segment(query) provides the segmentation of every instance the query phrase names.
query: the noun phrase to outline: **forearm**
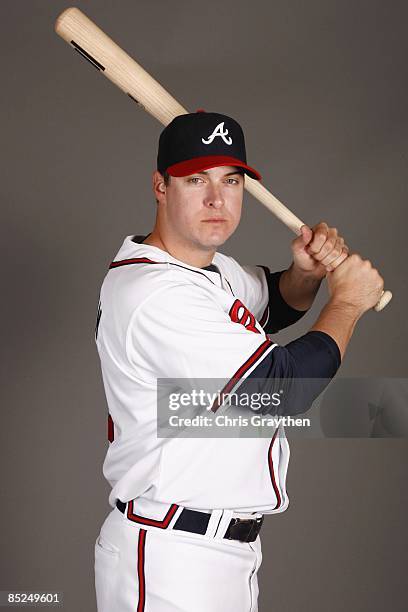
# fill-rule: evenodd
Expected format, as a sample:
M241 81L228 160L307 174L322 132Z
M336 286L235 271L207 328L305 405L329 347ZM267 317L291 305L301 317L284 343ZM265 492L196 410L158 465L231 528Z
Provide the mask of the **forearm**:
M341 363L340 351L334 339L324 332L314 330L307 333L284 346L276 345L247 377L237 392L251 395L255 392L266 393L271 396L275 393L279 393L281 397L276 412L274 407L266 407L265 412L282 415L299 414L307 410L335 375Z
M293 262L290 267L282 273L279 282L279 289L285 301L293 308L304 311L309 309L312 305L321 283L321 280L317 280L313 275L309 275L296 269Z
M352 335L356 324L361 315L355 307L350 304L336 300L330 299L328 303L323 308L317 320L309 331L323 331L332 337L338 345L342 359Z

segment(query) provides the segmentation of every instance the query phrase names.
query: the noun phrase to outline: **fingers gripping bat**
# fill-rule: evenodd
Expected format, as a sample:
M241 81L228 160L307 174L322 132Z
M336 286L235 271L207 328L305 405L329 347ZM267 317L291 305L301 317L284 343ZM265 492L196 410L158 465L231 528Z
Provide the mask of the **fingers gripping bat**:
M81 11L75 7L71 7L62 12L57 19L55 25L55 31L91 64L122 90L141 107L165 125L169 124L175 116L189 112L134 60ZM300 227L305 224L274 196L258 181L246 176L245 181L245 189L264 205L289 228L297 235L301 234ZM384 291L375 308L376 312L382 310L392 298L391 291Z

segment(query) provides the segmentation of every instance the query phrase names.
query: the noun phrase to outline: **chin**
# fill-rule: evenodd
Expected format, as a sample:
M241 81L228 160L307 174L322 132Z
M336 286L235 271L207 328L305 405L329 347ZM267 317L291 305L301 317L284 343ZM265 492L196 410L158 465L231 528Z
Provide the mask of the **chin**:
M231 228L223 228L223 231L218 230L214 230L201 237L201 242L204 247L209 249L213 249L218 247L224 244L232 234Z
M213 249L217 248L225 243L229 237L229 233L228 235L223 234L223 235L219 234L221 235L216 235L209 237L205 240L202 241L202 245L206 248L209 249Z
M209 251L216 250L223 245L226 241L226 239L224 240L216 241L203 245L203 247Z

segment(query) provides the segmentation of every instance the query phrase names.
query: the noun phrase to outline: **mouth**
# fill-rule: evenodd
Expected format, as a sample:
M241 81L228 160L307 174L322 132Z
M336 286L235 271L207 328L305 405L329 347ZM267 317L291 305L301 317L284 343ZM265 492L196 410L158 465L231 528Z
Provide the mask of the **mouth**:
M227 220L218 218L214 218L212 219L206 219L202 221L205 223L222 223L227 222L225 221Z

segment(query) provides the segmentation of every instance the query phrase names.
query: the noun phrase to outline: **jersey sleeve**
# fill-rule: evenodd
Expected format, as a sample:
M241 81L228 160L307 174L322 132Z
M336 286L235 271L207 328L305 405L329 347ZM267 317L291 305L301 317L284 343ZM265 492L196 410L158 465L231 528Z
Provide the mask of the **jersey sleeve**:
M284 383L290 403L280 406L284 414L296 414L307 410L335 374L340 364L340 352L334 340L323 332L310 332L286 346L279 346L267 337L263 331L254 326L250 329L232 319L204 288L192 285L180 285L166 289L147 300L136 310L130 322L126 340L127 354L136 376L155 385L158 378L198 380L202 379L225 380L220 389L222 393L230 393L254 380L256 390L260 389L271 394ZM297 385L291 384L296 379Z
M182 378L229 378L246 363L245 372L255 366L266 353L272 350L275 344L267 338L259 324L252 332L239 323L233 322L229 315L206 288L191 284L168 286L145 301L135 310L129 324L126 342L127 356L137 376L144 380L149 380L154 384L157 377Z

